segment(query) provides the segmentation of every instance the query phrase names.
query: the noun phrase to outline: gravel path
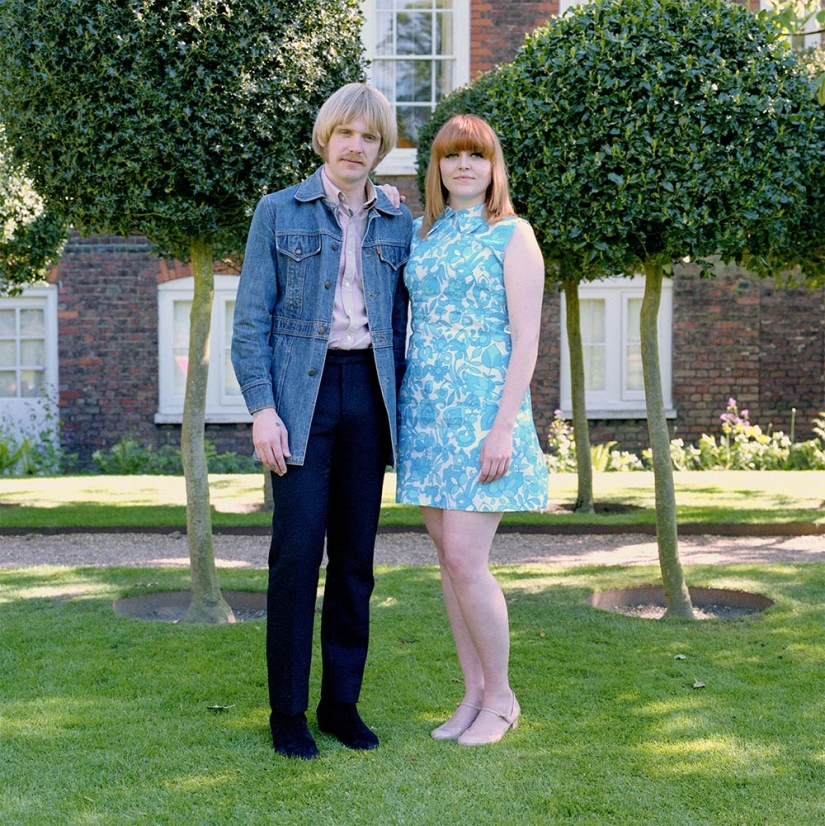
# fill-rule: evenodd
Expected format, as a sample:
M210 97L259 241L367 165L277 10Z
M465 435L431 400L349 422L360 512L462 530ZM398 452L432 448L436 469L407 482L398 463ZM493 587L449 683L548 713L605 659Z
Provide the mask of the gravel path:
M66 566L185 567L189 562L185 535L174 533L89 533L0 535L0 569L47 565ZM583 565L648 565L658 563L655 537L641 534L575 535L500 533L495 540L492 556L493 563L549 563L567 567ZM699 564L825 561L825 535L740 537L720 536L683 536L679 542L680 556L684 564ZM376 565L436 565L435 552L427 535L422 533L380 533L377 540ZM265 568L269 541L265 535L215 535L215 551L218 567Z

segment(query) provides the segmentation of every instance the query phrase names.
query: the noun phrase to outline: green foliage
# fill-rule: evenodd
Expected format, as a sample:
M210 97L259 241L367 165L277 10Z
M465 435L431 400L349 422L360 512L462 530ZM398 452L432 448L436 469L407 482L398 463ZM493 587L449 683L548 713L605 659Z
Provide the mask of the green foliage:
M737 401L731 397L728 402L726 411L720 415L721 432L718 436L703 434L696 445L686 445L683 439L677 438L669 442L673 468L678 471L745 470L769 471L774 470L825 470L825 411L812 423L816 438L800 443L781 431L773 431L750 423L748 410L739 411ZM576 473L575 438L573 426L563 418L560 411L555 411L548 438L547 464L551 473ZM615 441L592 445L591 450L593 469L600 472L646 470L652 466L652 457L650 449L643 450L640 457L633 453L617 449Z
M180 449L168 444L157 448L142 444L133 437L125 437L110 448L95 451L92 457L98 472L109 475L181 475L183 471ZM244 456L232 451L219 453L212 442L206 441L205 448L208 471L212 473L228 474L260 472L260 465L252 457Z
M577 473L577 465L574 427L562 417L561 410L556 410L548 438L548 451L545 456L549 471L553 473ZM612 441L591 446L591 460L593 468L596 472L642 470L642 461L633 453L616 449L617 442Z
M0 476L14 477L29 476L49 476L69 472L78 457L64 450L60 439L58 415L56 406L50 399L45 406L45 412L42 417L33 413L28 421L14 421L6 414L0 415Z
M314 163L310 142L313 114L330 93L346 82L362 79L360 0L262 0L187 2L125 3L114 0L77 0L55 3L4 0L0 8L0 108L17 161L25 162L37 192L82 233L143 234L162 252L186 261L191 237L204 236L218 256L243 249L251 208L263 193L297 182Z
M0 295L18 295L26 285L41 281L58 259L67 236L65 224L50 210L46 210L42 199L34 190L23 168L14 163L6 140L4 128L0 122Z
M668 267L684 257L704 263L716 253L726 261L767 254L785 234L806 198L806 184L822 149L821 122L795 58L775 28L738 5L721 0L598 0L575 8L532 33L512 64L500 70L494 92L495 125L505 144L517 206L533 224L546 258L573 262L576 272L626 273L648 259Z

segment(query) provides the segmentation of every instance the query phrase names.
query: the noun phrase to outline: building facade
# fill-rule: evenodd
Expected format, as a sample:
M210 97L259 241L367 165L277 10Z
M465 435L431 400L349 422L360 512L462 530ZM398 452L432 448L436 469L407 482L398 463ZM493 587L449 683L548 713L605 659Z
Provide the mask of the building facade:
M87 467L95 450L109 447L129 435L150 446L179 443L193 279L187 265L157 259L144 238L71 237L49 286L29 291L21 298L0 300L0 421L48 422L49 397L57 402L64 446ZM825 292L779 288L734 267L718 265L713 278L701 278L696 267L679 268L664 290L659 331L666 406L673 434L693 443L704 433L719 434L719 416L732 396L759 425L789 432L794 409L797 437L808 437L812 420L825 408ZM441 97L480 73L512 58L528 32L573 3L560 0L533 2L514 0L365 0L364 46L371 61L372 81L386 92L396 106L400 128L399 145L379 167L378 178L398 185L414 212L421 211L414 180L417 131ZM587 403L593 443L616 440L623 449L639 451L648 445L637 323L645 281L641 277L582 285L580 296L588 380ZM228 358L238 272L218 271L215 280L206 434L219 450L251 451L250 422ZM532 388L536 427L544 444L556 410L571 413L563 298L551 291L545 297L541 348Z

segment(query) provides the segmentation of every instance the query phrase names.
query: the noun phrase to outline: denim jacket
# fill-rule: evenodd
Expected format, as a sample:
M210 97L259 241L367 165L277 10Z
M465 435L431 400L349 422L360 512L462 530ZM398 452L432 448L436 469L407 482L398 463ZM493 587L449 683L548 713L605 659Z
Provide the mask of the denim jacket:
M334 207L326 201L320 167L312 176L296 186L265 196L258 204L251 223L235 307L231 359L250 414L265 407L274 407L287 427L291 455L287 463L302 466L328 346L342 238ZM396 398L405 364L407 294L401 274L409 253L412 219L407 207L394 208L380 189L377 202L369 211L362 249L362 272L368 320L377 372L392 434L392 454L386 462L394 464L397 453Z

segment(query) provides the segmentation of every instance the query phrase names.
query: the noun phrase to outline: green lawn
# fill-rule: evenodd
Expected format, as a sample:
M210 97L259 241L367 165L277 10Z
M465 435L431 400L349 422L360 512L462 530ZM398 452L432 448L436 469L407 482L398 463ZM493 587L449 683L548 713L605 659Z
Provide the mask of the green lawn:
M183 477L139 476L77 476L73 477L8 479L0 477L0 528L73 527L180 527L185 526L185 493ZM675 476L678 523L683 524L743 523L748 524L786 523L821 524L825 519L825 471L780 472L676 472ZM553 475L550 481L551 506L548 513L505 514L504 524L651 524L655 523L653 475L649 472L595 474L594 485L596 504L607 511L594 516L570 513L578 489L575 474ZM269 515L263 511L263 477L258 475L217 475L209 477L215 527L269 524ZM394 504L394 475L388 473L382 510L383 525L422 525L418 508Z
M97 824L108 826L211 826L287 824L291 826L511 826L640 826L806 826L825 822L825 564L692 567L688 578L696 586L740 588L765 594L776 602L766 613L739 619L693 622L642 620L595 610L584 601L593 590L649 583L659 578L654 568L563 569L545 565L498 568L511 607L512 680L524 711L520 727L495 746L475 750L433 741L428 734L460 697L460 680L434 568L379 568L373 602L372 649L360 708L383 742L375 752L354 753L319 734L320 759L304 763L274 756L269 746L262 621L221 626L173 625L125 618L112 609L113 598L189 587L186 570L82 569L47 568L0 571L0 823L14 826ZM223 588L263 591L265 571L222 570ZM311 692L314 710L320 671L316 661Z

